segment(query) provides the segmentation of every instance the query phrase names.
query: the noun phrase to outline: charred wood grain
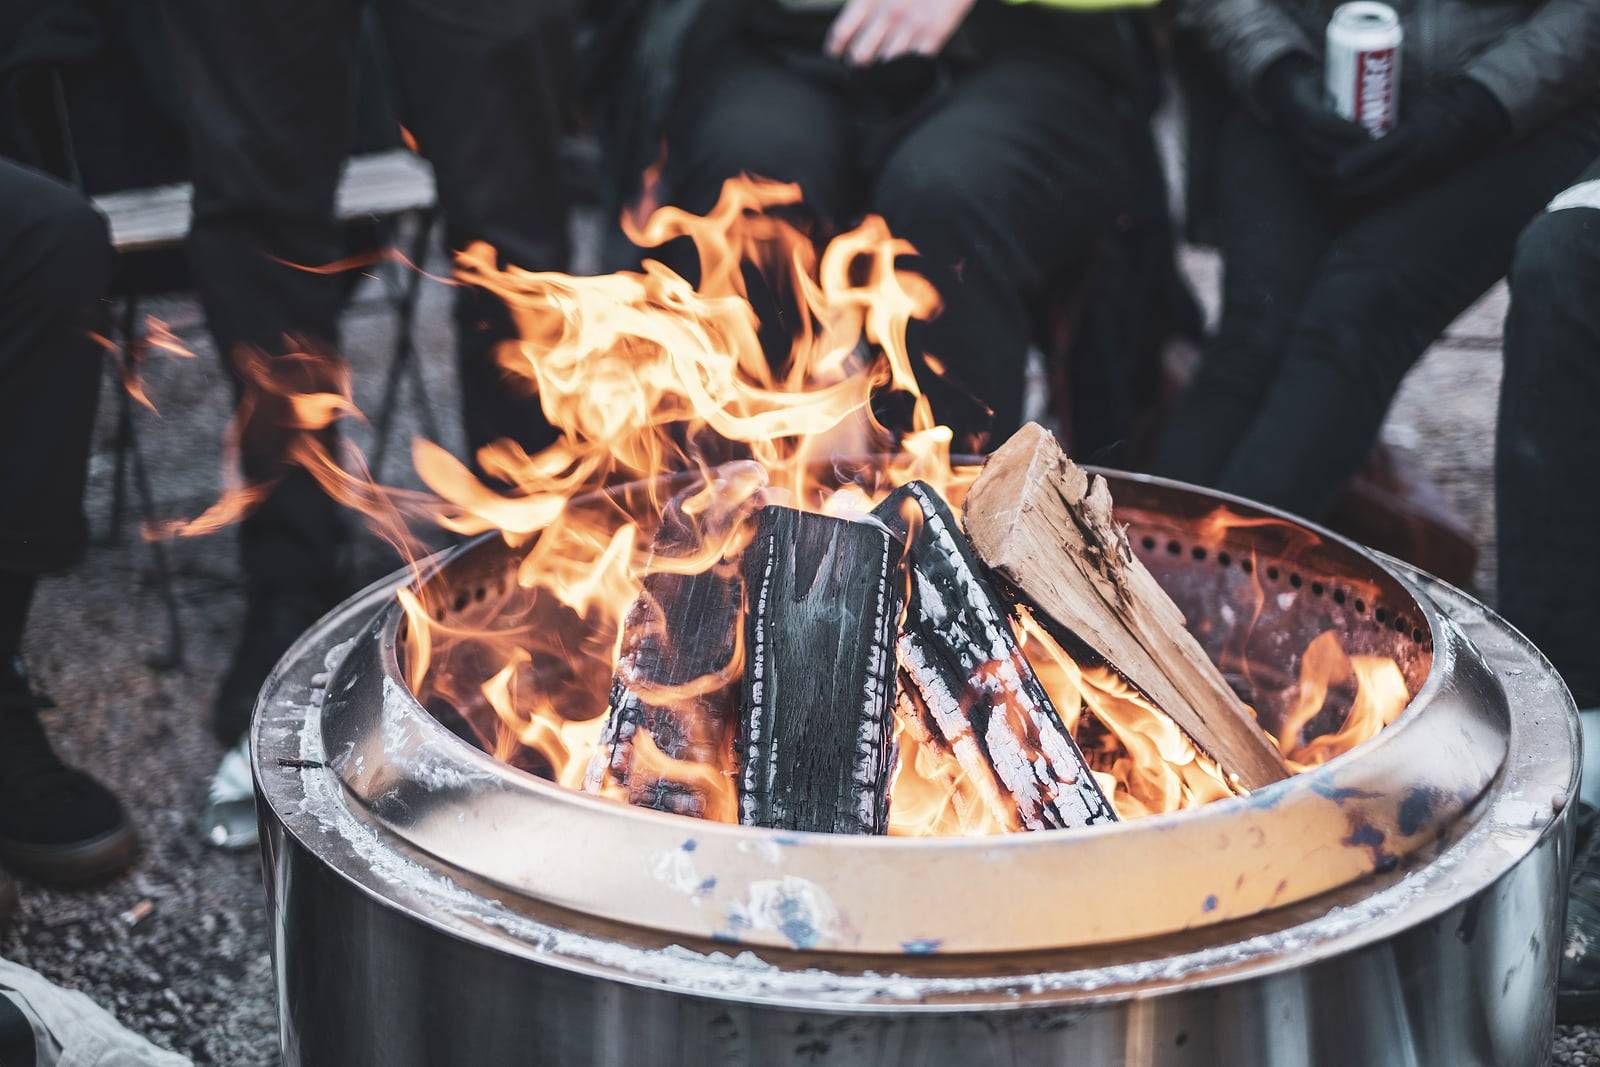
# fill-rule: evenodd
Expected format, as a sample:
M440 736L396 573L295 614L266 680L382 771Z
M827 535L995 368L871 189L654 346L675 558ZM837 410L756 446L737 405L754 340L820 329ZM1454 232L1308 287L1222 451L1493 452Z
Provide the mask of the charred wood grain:
M970 778L989 780L978 791L991 802L1005 806L994 815L1008 827L1032 830L1077 827L1117 821L1114 812L1017 642L1009 617L1009 605L993 585L948 506L929 485L914 481L889 496L874 512L905 544L911 591L897 645L902 677L912 683L944 741Z
M710 522L690 522L680 504L700 490L698 486L686 491L666 508L652 547L641 592L624 620L620 654L611 687L608 718L587 775L586 789L595 793L618 787L629 803L675 814L733 820L732 770L739 682L739 623L743 593L739 555L713 555L705 563L686 563L704 553L708 537L720 543L728 535L728 525L747 518L737 509Z
M1181 612L1134 554L1114 516L1108 485L1070 462L1048 431L1031 422L991 456L964 501L967 532L980 559L1028 601L1038 619L1071 653L1086 646L1177 723L1195 743L1246 788L1255 789L1285 778L1289 772L1277 749L1188 630Z
M881 526L769 505L761 511L756 537L745 554L745 669L741 704L739 817L744 824L792 830L879 835L887 830L888 792L895 689L894 634L899 615L898 546Z

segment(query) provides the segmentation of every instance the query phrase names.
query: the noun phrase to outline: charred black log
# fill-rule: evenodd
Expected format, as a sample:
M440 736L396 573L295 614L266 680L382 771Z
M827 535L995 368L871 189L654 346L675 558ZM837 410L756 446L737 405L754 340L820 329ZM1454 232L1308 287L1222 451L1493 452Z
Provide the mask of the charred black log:
M894 632L899 613L898 547L880 526L769 505L761 511L757 536L745 554L746 611L739 814L741 823L782 829L857 834L886 833L895 687Z
M874 512L905 544L911 576L909 602L897 646L900 665L947 744L987 801L1004 807L994 815L1010 827L1030 830L1077 827L1115 821L1116 816L1015 639L1005 601L996 591L947 505L929 485L914 481L891 494Z
M671 813L730 821L734 818L732 771L739 681L739 620L743 591L738 555L718 555L707 568L699 558L727 539L732 525L746 518L747 485L728 514L688 519L677 501L665 510L640 594L623 623L622 647L611 689L609 716L587 774L586 790L598 793L619 789L629 803ZM727 493L740 471L722 471L713 490Z

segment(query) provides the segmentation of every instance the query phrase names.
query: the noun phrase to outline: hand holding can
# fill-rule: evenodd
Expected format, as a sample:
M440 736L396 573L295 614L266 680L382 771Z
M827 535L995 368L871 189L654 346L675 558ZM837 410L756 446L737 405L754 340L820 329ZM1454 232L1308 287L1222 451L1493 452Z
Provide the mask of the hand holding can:
M1354 0L1337 7L1328 26L1326 42L1326 88L1337 113L1365 128L1375 136L1382 136L1398 124L1402 30L1397 12L1389 5L1373 0Z

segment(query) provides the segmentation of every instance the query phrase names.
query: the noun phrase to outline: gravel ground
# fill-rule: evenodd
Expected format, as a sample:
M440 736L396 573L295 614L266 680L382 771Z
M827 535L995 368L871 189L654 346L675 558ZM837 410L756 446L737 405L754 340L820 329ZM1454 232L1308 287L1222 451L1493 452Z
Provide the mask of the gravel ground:
M0 939L0 952L98 1000L129 1026L199 1062L244 1065L277 1063L275 1015L257 856L215 853L197 840L195 817L218 752L203 722L241 614L231 540L225 536L181 543L172 548L189 646L186 667L161 675L144 665L162 641L160 604L147 580L148 550L133 539L95 547L84 567L42 587L27 648L36 672L60 705L47 721L67 757L97 770L126 800L144 835L144 854L134 871L99 889L63 893L25 884L20 921ZM1431 469L1487 547L1493 529L1489 469L1503 294L1494 294L1458 324L1409 380L1384 433ZM190 300L171 300L150 309L173 324L198 354L198 360L160 360L149 375L152 395L165 417L141 417L141 433L156 479L161 512L194 514L217 492L228 388ZM393 336L390 317L369 303L353 308L346 322L346 348L356 371L358 401L370 411ZM434 408L454 434L446 294L430 285L417 326ZM91 477L88 508L97 530L106 529L111 491L110 406L105 405ZM1557 1064L1600 1064L1600 1029L1562 1028L1555 1048ZM1215 296L1215 260L1192 253L1185 262L1204 293ZM122 917L135 907L149 914L136 923ZM1493 572L1487 563L1478 576L1486 589ZM383 564L375 549L367 562L375 569Z

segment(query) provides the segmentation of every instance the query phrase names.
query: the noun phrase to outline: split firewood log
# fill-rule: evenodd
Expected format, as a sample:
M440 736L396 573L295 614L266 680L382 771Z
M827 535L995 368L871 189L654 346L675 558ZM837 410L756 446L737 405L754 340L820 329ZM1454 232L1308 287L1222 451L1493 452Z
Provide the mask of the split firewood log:
M964 502L967 531L981 560L1015 589L1049 631L1070 652L1087 651L1107 664L1187 732L1191 739L1241 785L1252 790L1287 777L1288 770L1280 753L1187 629L1180 611L1133 553L1123 529L1115 522L1108 485L1070 462L1049 432L1030 422L990 457Z

